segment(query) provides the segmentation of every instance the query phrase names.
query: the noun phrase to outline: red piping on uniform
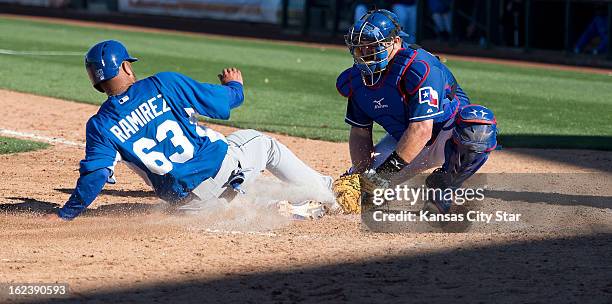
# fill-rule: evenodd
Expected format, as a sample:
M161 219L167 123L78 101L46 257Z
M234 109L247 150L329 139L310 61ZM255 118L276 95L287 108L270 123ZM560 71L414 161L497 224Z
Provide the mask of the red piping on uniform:
M385 82L388 75L389 75L390 69L387 69L383 78L377 85L373 86L364 86L367 88L371 90L375 90L380 88ZM397 57L397 54L402 51L406 48L402 48L397 51L395 56L391 60L388 65L388 66L392 66L394 62ZM407 65L407 67L411 65L415 57L416 57L417 52L416 49L413 55L409 61Z
M410 59L406 65L400 76L399 80L397 84L397 87L403 99L403 102L406 103L408 102L406 95L402 87L401 80L403 79L406 72L409 68L413 62L416 57L418 50L415 50L413 55L412 55Z
M451 86L447 84L445 84L445 92L448 88L452 93L452 86ZM453 97L453 99L457 98L457 95L455 90L455 94L451 97ZM460 100L458 100L459 102L460 105Z
M425 74L423 78L415 88L414 91L408 93L411 95L415 94L420 88L423 83L424 83L428 76L430 72L430 70L429 66L425 61L421 60L418 60L426 65L427 69Z
M453 119L457 114L459 111L460 105L458 104L452 115L451 115L449 119Z

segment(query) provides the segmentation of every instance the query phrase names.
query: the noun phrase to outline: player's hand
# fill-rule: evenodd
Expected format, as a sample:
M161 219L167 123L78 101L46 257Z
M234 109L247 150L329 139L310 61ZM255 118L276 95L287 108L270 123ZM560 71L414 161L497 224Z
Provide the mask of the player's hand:
M242 75L240 70L236 68L225 68L227 69L223 69L223 70L218 76L221 82L221 84L227 84L228 82L235 81L241 83L239 84L243 84L243 80Z
M391 183L389 179L383 176L377 172L373 169L369 169L361 174L361 180L362 192L366 192L372 195L376 189L387 189L391 187Z

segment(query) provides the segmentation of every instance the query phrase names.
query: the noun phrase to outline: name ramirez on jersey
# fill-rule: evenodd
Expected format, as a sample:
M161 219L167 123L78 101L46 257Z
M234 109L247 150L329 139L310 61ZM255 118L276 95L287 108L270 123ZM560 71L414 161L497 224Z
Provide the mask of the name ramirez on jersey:
M156 95L158 96L153 97L139 105L137 108L123 118L119 120L117 124L113 125L109 131L113 134L123 143L147 124L163 114L172 110L167 106L167 102L163 99L161 94ZM124 97L129 99L128 96ZM126 100L122 102L128 101Z

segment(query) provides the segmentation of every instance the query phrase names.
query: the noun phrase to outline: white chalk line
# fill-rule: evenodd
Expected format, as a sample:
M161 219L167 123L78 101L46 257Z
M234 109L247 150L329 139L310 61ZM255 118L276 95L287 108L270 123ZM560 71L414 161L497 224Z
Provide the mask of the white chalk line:
M70 146L81 147L85 147L86 144L67 140L63 138L59 137L52 137L25 132L0 128L0 135L4 135L14 137L32 139L49 143L56 144L62 144Z
M278 234L271 232L248 231L237 231L231 230L213 229L207 228L203 230L208 233L219 234L243 235L255 235L259 236L276 237L278 236Z
M5 55L13 55L36 56L84 56L83 52L58 51L21 51L5 49L0 49L0 54Z

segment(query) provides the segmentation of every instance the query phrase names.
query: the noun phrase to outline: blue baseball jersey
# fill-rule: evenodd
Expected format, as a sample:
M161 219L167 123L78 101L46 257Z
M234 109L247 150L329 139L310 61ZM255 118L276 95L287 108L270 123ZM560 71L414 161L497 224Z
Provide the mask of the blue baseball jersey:
M469 104L469 99L459 86L451 71L432 54L422 49L405 48L399 51L395 56L384 75L377 85L370 87L364 85L361 78L360 72L355 66L346 70L338 77L337 88L341 95L349 99L345 119L346 123L356 127L367 128L372 126L374 122L378 123L392 136L399 141L411 122L427 120L434 120L434 132L432 139L446 122L455 116L460 105Z
M169 201L179 200L187 195L204 180L215 175L219 169L229 147L222 135L210 129L198 126L192 116L196 114L217 119L229 119L231 109L240 105L244 98L242 85L236 81L223 85L201 83L179 73L164 72L138 81L122 94L109 97L102 105L97 113L86 124L86 158L80 162L81 179L95 172L108 171L104 174L97 174L99 179L105 177L111 182L114 168L117 161L123 161L149 183L160 198ZM71 198L64 208L67 211L59 216L69 218L83 210L69 210L70 206L91 204L77 197ZM78 182L75 194L79 189Z

